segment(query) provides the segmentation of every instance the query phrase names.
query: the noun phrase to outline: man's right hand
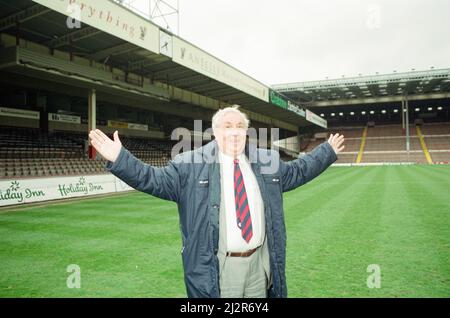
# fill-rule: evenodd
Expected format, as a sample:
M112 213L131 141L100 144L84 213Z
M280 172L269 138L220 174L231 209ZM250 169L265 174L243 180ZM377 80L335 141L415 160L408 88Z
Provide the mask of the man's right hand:
M94 147L103 157L109 161L114 162L117 158L119 154L122 147L122 144L120 140L118 134L118 130L113 133L114 140L112 140L99 129L95 129L90 131L89 136L91 143Z

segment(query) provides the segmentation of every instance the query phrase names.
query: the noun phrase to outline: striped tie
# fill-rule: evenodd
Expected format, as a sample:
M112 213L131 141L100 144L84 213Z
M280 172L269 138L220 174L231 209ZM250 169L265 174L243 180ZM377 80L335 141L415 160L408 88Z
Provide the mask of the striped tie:
M242 236L247 243L251 240L253 234L252 229L252 224L247 197L246 191L244 183L243 176L240 169L238 159L234 159L234 186L235 198L236 210L237 224L241 232Z

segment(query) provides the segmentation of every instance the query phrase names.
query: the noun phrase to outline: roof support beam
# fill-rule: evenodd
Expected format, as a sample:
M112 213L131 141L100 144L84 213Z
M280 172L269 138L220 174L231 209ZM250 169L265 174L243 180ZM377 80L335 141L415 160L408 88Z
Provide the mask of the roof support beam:
M89 54L86 58L97 61L102 60L110 56L118 55L123 54L139 49L139 48L132 44L127 42L124 42L124 43L110 47L106 49Z
M221 96L225 94L229 94L235 91L235 89L230 87L222 87L214 89L209 89L208 92L210 95L217 96Z
M59 37L53 40L46 42L45 45L54 49L63 46L68 45L72 42L75 42L95 35L101 33L101 31L92 27L88 26L69 33Z
M401 102L404 96L389 96L373 98L374 97L364 98L349 99L343 100L327 101L315 102L310 105L310 107L318 107L339 106L343 106L363 104L383 103L394 102ZM435 99L439 99L450 98L450 92L445 92L443 93L422 94L418 95L408 95L408 100L411 101L420 100Z
M193 81L199 82L198 86L199 85L208 85L212 83L211 79L201 74L194 74L190 73L188 76L184 76L179 78L174 78L171 80L171 84L175 86L189 84L190 86L194 84Z
M155 78L166 77L169 73L169 78L170 78L174 77L179 75L177 74L171 74L171 72L178 70L182 71L183 74L184 73L190 73L194 71L190 70L184 71L186 69L179 65L174 65L175 66L170 66L166 68L164 68L160 70L153 70L155 71L149 70L143 75L146 76L151 76ZM172 63L173 65L172 61L167 61L168 65ZM176 81L175 78L174 81ZM162 62L165 63L167 62Z
M50 12L51 10L43 6L39 5L34 5L30 7L16 13L10 15L1 19L0 20L0 32L4 30L8 29L17 25L17 23L22 23L26 21Z
M138 70L140 70L144 68L154 66L169 61L169 58L158 57L159 60L147 59L139 60L131 62L128 65L128 71L132 72Z

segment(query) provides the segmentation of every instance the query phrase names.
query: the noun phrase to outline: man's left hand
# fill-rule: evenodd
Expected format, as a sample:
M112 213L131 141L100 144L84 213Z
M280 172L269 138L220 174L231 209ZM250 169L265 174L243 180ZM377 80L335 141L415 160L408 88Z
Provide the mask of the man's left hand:
M342 151L345 147L343 144L344 140L344 135L335 134L331 134L328 140L328 142L331 146L335 152L337 154Z

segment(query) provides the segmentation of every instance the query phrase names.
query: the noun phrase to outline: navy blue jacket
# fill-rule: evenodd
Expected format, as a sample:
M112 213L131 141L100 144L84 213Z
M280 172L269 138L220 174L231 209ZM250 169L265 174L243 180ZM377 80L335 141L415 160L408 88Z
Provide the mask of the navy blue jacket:
M188 297L220 297L218 260L217 256L219 237L219 213L221 198L220 168L218 162L218 148L216 140L195 150L179 154L164 167L154 167L140 161L123 147L115 163L107 162L106 168L130 186L138 190L166 200L176 201L178 206L183 247L182 254L185 281ZM280 160L279 153L273 150L246 147L246 153L258 183L264 203L265 222L272 278L272 284L269 289L269 297L287 297L285 270L286 246L286 232L283 207L282 193L297 188L316 177L338 159L329 142L324 142L309 153L297 159L287 162Z

